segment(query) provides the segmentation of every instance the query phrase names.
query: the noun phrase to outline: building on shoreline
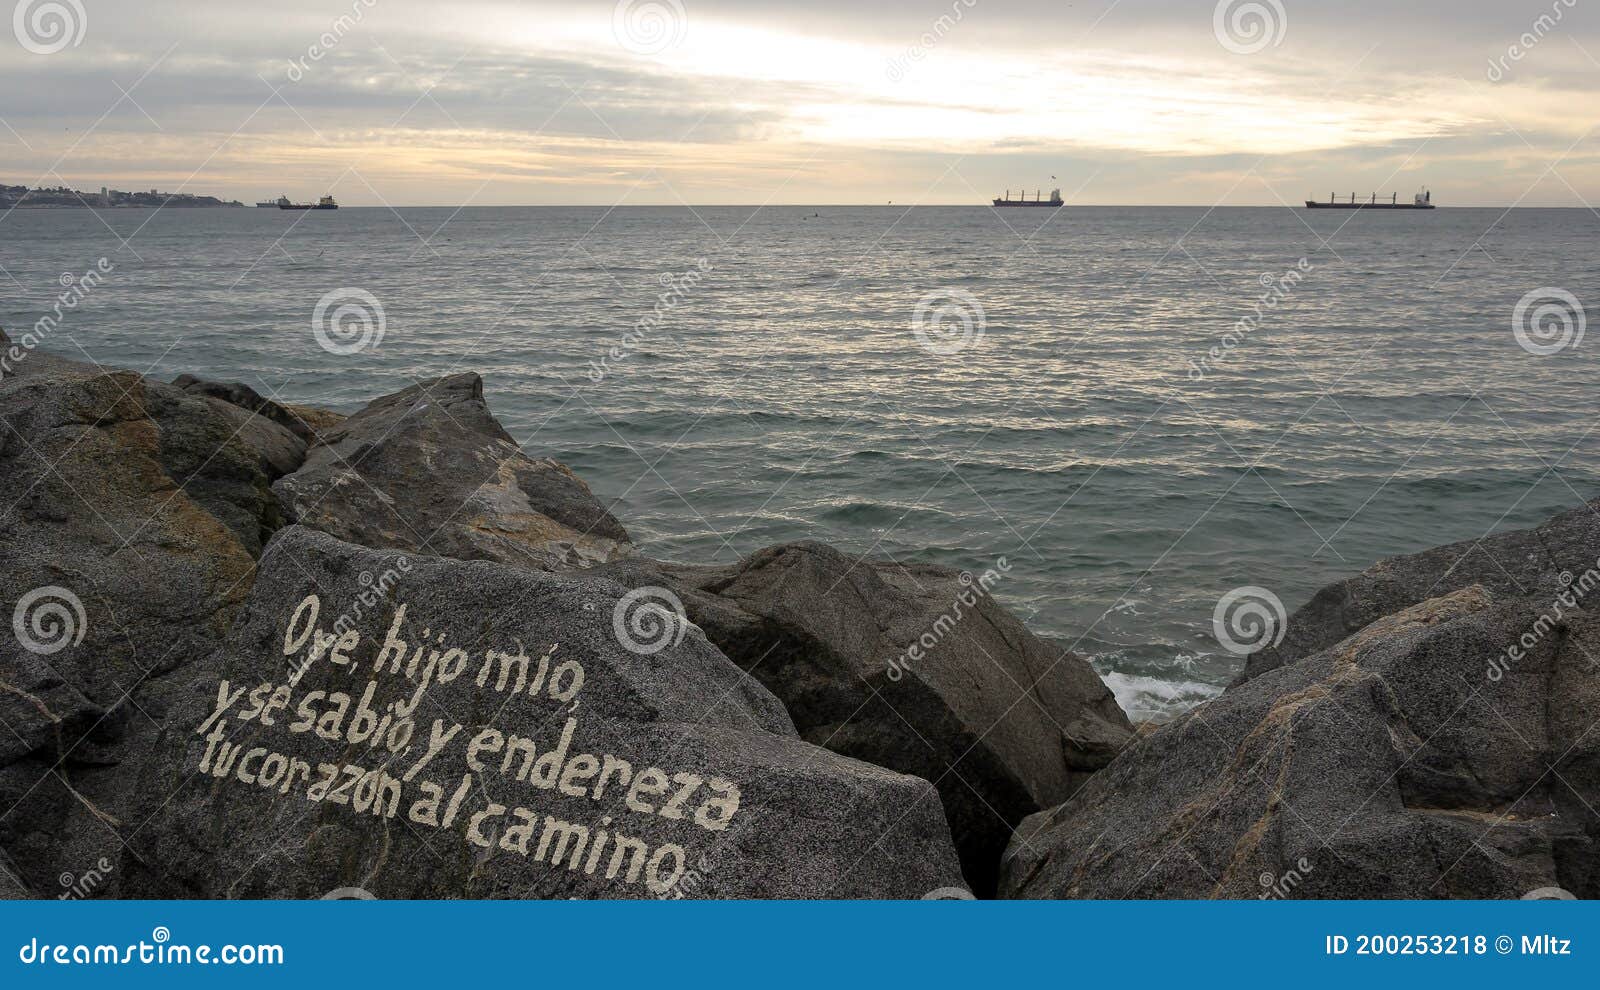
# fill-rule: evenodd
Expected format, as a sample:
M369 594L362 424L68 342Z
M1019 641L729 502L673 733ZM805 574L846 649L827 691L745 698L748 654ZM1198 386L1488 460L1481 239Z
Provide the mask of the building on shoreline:
M243 207L242 203L186 193L164 193L154 189L148 191L128 192L102 187L99 192L73 190L64 186L52 188L31 188L21 185L0 185L0 209L51 207L106 208L136 207L141 208L177 207Z

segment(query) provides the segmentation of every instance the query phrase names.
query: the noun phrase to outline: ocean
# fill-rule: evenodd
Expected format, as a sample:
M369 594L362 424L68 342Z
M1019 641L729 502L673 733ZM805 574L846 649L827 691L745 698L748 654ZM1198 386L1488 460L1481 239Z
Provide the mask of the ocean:
M1068 208L886 207L367 208L297 214L270 210L15 210L0 220L0 323L16 338L52 309L67 282L100 268L47 337L46 350L169 379L183 373L249 384L266 395L348 411L417 380L471 369L483 375L492 409L528 451L564 460L608 502L649 555L722 562L778 542L812 538L876 556L1003 572L992 592L1036 629L1091 657L1135 719L1162 719L1215 695L1241 666L1235 625L1216 626L1218 601L1275 600L1292 612L1319 587L1390 555L1532 524L1600 493L1594 401L1600 381L1600 339L1582 339L1582 303L1600 306L1599 214L1574 208L1375 213L1264 208Z

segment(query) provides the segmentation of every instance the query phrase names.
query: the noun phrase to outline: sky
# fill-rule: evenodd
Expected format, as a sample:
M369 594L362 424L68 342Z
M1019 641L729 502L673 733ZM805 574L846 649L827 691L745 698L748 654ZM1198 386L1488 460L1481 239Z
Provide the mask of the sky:
M1440 206L1585 206L1600 199L1600 0L1464 0L1397 4L1389 0L928 0L513 2L506 0L257 0L0 0L15 7L0 44L0 184L182 191L248 200L333 194L345 205L984 203L1006 190L1060 188L1070 204L1276 205L1339 192L1410 194L1427 185Z

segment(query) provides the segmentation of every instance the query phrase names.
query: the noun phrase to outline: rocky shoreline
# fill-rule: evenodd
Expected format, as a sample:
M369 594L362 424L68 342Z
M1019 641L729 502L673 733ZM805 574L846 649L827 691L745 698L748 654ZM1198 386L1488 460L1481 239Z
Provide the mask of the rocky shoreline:
M1600 579L1600 501L1533 529L1384 562L1318 593L1226 694L1162 727L1136 731L1088 662L1032 632L986 594L987 581L949 568L858 559L816 542L779 545L718 565L653 560L635 548L623 522L562 463L523 452L495 419L475 373L422 382L347 416L274 402L245 387L183 377L170 384L26 350L0 385L0 588L14 620L0 657L0 892L9 897L61 897L63 877L96 874L92 897L313 898L348 889L383 897L1516 897L1543 887L1596 897L1600 793L1600 636L1582 598Z

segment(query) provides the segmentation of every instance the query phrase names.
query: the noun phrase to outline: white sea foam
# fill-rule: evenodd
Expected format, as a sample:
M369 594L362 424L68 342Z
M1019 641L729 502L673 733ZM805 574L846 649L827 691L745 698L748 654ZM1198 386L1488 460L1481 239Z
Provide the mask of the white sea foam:
M1111 672L1103 674L1103 679L1131 720L1135 722L1165 722L1200 704L1219 696L1223 690L1220 686L1187 680L1168 680L1139 675Z

